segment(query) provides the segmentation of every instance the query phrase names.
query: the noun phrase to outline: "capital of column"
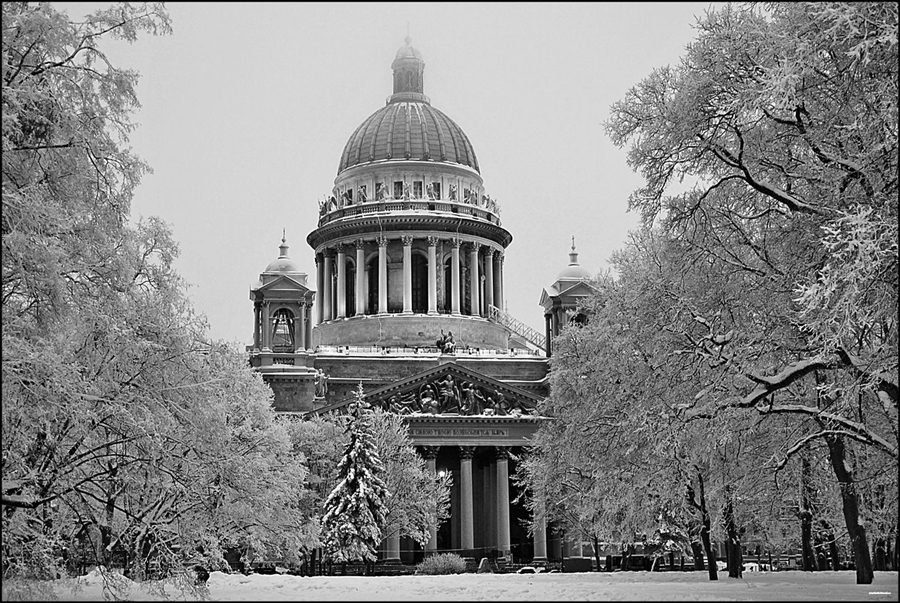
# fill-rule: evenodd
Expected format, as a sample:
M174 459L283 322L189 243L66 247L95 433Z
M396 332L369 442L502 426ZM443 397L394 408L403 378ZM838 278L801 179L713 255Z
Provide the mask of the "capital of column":
M421 446L420 449L422 456L427 460L436 460L440 450L440 446Z
M429 236L425 238L429 247L435 247L439 239L435 236Z
M339 243L335 245L336 253L340 254L345 253L346 248L346 244L343 243Z
M499 461L504 460L508 460L510 456L509 447L505 446L495 446L495 458Z
M403 246L411 246L411 245L413 241L413 236L409 235L402 235L401 239Z
M468 244L470 252L471 251L477 253L482 245L481 243L475 242L471 242Z
M376 241L379 247L386 247L388 244L388 238L384 236L378 236L380 237L376 237Z
M462 243L461 239L457 237L451 237L450 242L453 247L458 249Z
M471 460L474 456L476 448L475 446L459 446L460 456L461 460Z
M355 247L358 249L364 249L365 243L363 239L356 239L354 242Z
M331 248L326 248L323 252L323 256L326 258L330 258L332 259L336 257L336 253L335 249Z
M314 304L314 300L304 300L303 302L303 306L308 309L309 309L313 308Z
M493 247L488 245L485 250L485 256L486 254L488 260L491 260L496 252L498 252Z

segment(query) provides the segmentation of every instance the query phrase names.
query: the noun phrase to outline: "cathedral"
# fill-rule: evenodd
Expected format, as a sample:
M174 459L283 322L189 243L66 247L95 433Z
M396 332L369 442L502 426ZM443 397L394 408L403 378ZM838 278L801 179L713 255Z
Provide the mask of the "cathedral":
M392 62L393 90L385 105L366 118L351 134L341 153L332 195L319 202L318 223L306 239L315 256L315 283L289 258L287 241L282 237L279 256L267 266L250 292L254 313L253 345L249 346L250 362L274 391L276 411L306 416L337 411L349 403L361 382L367 402L404 416L412 441L432 471L452 474L451 515L424 546L395 534L387 535L378 554L383 562L415 563L432 552L455 552L465 557L527 563L582 556L580 542L565 542L537 516L534 538L528 532L529 513L517 499L520 487L511 480L518 456L545 418L536 414L537 403L548 395L550 342L564 324L576 317L577 300L591 292L590 273L579 265L573 241L569 263L539 296L546 323L542 334L504 312L504 258L513 235L501 225L499 206L485 188L473 146L463 130L424 95L424 60L408 36Z

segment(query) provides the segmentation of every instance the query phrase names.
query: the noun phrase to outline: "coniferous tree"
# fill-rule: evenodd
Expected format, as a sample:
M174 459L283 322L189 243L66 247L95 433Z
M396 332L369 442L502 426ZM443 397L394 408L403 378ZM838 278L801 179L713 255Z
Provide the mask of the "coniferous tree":
M378 454L373 432L371 407L364 401L361 383L355 393L355 399L349 406L350 419L347 428L350 439L338 467L339 481L326 500L324 506L322 542L327 553L333 561L342 563L355 560L372 561L376 559L375 549L381 541L386 512L385 503L388 493L381 476L384 472L383 464Z

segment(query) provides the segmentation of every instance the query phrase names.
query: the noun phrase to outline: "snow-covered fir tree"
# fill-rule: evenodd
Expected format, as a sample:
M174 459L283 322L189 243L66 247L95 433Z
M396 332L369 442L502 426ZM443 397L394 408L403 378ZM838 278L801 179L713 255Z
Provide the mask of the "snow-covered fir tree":
M373 434L371 407L364 401L362 383L355 392L355 399L349 406L349 419L347 427L350 440L338 466L339 482L324 502L323 531L322 541L327 553L335 563L359 560L372 561L376 559L375 551L382 539L382 530L385 520L385 502L389 495L382 479L384 468L379 456Z

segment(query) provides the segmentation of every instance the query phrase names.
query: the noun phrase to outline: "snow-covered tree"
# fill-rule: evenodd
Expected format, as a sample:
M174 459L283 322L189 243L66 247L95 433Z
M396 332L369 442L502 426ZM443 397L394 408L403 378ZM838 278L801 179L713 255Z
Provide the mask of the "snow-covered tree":
M324 514L322 520L322 542L327 554L334 562L373 561L377 558L376 550L383 538L388 492L383 481L384 467L378 453L373 431L373 412L370 405L365 401L362 384L358 384L354 401L349 404L347 430L349 441L338 466L338 482L324 503Z
M717 291L741 291L754 301L731 329L718 329L731 304L723 297L720 313L697 314L709 332L694 340L693 352L719 365L720 380L702 385L685 405L694 416L716 414L727 408L744 409L763 417L781 416L798 427L783 455L788 460L806 449L825 445L840 489L846 527L852 544L859 583L870 583L873 577L859 489L864 477L846 462L863 445L896 470L898 458L898 264L897 260L898 126L898 4L878 2L736 3L707 13L697 24L698 35L678 65L656 69L614 105L606 128L615 144L629 147L629 164L643 174L646 184L631 195L629 205L683 246L699 272L711 267L719 276L711 282L710 302ZM684 193L671 194L671 184L685 178L697 183Z
M451 477L447 475L441 476L428 470L424 458L415 451L410 438L408 427L398 415L375 409L373 416L373 430L379 455L384 467L383 480L388 494L383 532L384 536L408 536L423 546L427 543L432 529L437 529L449 516L450 485Z

